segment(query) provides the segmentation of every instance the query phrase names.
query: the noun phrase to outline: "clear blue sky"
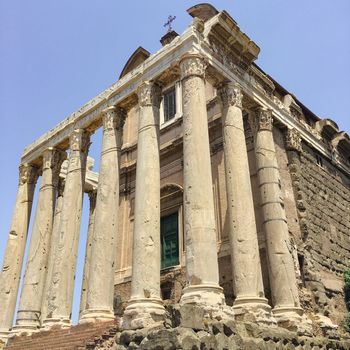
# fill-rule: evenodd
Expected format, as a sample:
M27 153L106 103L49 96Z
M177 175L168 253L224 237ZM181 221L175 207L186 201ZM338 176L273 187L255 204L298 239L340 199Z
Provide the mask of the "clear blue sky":
M166 32L163 26L169 14L177 16L173 26L180 35L192 20L185 10L197 2L189 1L159 1L72 0L51 1L43 0L20 1L16 0L0 0L0 147L1 151L0 192L0 262L3 257L17 189L19 160L24 147L47 131L115 81L129 56L140 45L152 53L160 48L159 38ZM342 130L350 132L350 0L296 0L292 1L272 0L212 1L219 10L226 9L242 29L262 48L257 64L319 116L334 119ZM80 250L81 257L84 245L88 206L85 199ZM77 287L74 299L75 304L73 317L76 321L79 292ZM94 157L98 157L100 143L94 142L91 152ZM81 279L82 261L79 257L77 280ZM92 141L99 141L98 134Z

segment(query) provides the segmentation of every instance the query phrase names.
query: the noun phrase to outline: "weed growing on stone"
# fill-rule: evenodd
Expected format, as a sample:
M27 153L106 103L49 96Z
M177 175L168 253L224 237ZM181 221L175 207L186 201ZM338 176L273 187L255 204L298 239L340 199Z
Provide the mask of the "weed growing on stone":
M344 324L345 328L349 333L350 331L350 269L346 269L343 274L344 282L344 295L346 306L348 310L348 314L345 319Z

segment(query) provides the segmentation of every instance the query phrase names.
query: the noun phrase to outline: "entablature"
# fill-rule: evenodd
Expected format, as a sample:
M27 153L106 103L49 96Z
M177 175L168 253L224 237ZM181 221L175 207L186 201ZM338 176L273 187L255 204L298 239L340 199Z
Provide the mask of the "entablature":
M211 79L214 85L227 80L236 82L240 84L246 100L250 100L250 104L271 109L276 122L282 127L295 130L300 133L301 139L329 159L343 171L349 174L350 170L348 148L345 141L341 142L342 157L333 157L333 138L338 130L336 124L332 122L322 122L313 114L309 116L307 108L299 103L294 97L278 85L254 63L258 56L260 49L246 34L242 32L235 22L225 11L216 12L211 8L198 7L192 11L192 15L198 12L202 18L195 17L191 26L187 28L183 34L177 37L124 76L110 87L105 90L59 124L26 148L22 156L22 163L31 163L38 159L46 148L51 147L68 148L68 139L73 130L77 128L83 128L92 133L101 125L101 113L103 109L113 105L119 105L126 110L137 103L136 90L141 83L148 80L156 80L163 84L167 84L175 79L179 79L179 71L178 67L181 57L190 52L202 55L208 63L207 79ZM329 142L324 137L321 133L329 135Z

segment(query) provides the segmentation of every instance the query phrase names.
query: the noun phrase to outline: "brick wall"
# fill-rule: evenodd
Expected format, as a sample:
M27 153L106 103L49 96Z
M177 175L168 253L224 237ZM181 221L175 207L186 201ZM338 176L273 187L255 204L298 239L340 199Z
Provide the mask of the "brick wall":
M307 146L303 144L303 151L299 156L296 152L288 151L289 165L297 207L301 231L301 241L298 245L299 261L301 268L301 274L304 286L308 292L303 301L306 307L310 307L312 311L328 316L337 324L341 324L346 314L343 291L343 271L349 267L350 259L350 178L338 170L327 160Z
M8 344L4 350L60 350L64 349L67 350L94 349L97 344L104 342L109 338L113 338L117 331L117 324L114 322L99 322L101 323L78 325L67 329L63 329L56 327L53 328L49 331L43 331L35 333L30 336L18 336L9 340Z

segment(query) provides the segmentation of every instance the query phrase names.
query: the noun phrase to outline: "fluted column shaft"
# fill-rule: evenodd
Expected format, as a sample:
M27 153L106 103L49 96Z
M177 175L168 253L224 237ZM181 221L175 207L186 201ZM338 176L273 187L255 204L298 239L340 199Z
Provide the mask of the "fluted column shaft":
M24 164L19 167L19 183L15 206L4 258L3 265L0 275L0 339L5 338L9 330L12 326L16 304L25 248L35 186L37 180L38 170L34 165Z
M268 256L272 300L274 307L273 311L278 321L286 319L287 320L293 316L298 317L302 312L300 305L291 246L286 217L281 190L280 174L276 156L275 148L272 131L272 124L273 120L271 111L260 108L257 112L256 119L256 132L255 149L258 180L260 189L264 231L266 235L266 241Z
M133 242L133 251L131 296L124 315L124 323L126 328L140 328L154 322L162 320L164 313L164 309L160 294L160 171L159 148L159 110L161 95L161 89L157 84L150 82L145 82L138 88L139 106L139 112L137 158L136 175L135 214Z
M222 114L225 166L226 190L228 207L229 225L229 235L231 250L231 257L234 285L234 290L236 297L233 307L240 311L253 311L252 309L260 308L269 309L264 293L260 260L256 225L247 150L245 138L242 110L242 94L240 86L234 83L227 83L219 90L223 104L223 116Z
M47 149L43 154L43 161L41 182L39 190L37 204L34 221L29 247L23 284L14 332L18 333L24 331L37 330L40 326L41 308L47 270L48 256L50 249L50 245L53 222L55 199L59 175L62 163L65 155L62 151L55 149Z
M49 290L47 315L43 315L43 323L45 327L58 323L64 326L70 324L73 297L75 273L79 238L84 184L87 154L89 143L89 136L87 132L82 129L75 129L70 138L70 150L68 166L64 191L62 209L59 227L59 237L57 246L54 249L54 264Z
M183 150L184 166L183 170L184 182L184 222L186 245L186 267L189 286L184 288L181 303L192 303L210 305L220 305L225 303L222 289L219 284L218 262L212 181L207 115L206 106L205 83L204 76L206 65L202 57L195 55L186 55L180 62L182 85L183 115Z
M119 189L120 154L122 130L125 118L125 114L122 109L115 107L110 107L103 111L102 117L103 121L103 141L100 165L100 170L97 193L95 218L94 222L88 285L87 292L87 308L82 317L82 321L89 321L114 319L113 305L114 289L115 256L118 225Z
M89 213L89 219L87 237L85 253L84 267L83 272L82 287L80 304L79 315L79 319L81 318L83 313L87 308L87 290L89 282L89 272L90 268L91 254L93 238L93 232L95 215L96 203L96 198L97 194L96 190L95 190L88 193L89 197L90 206Z

